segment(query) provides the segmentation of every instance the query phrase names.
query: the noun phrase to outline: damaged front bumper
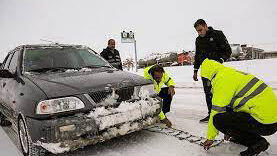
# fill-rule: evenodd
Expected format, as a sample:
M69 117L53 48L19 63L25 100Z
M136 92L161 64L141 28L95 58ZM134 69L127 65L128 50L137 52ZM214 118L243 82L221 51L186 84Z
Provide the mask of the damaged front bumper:
M33 143L44 148L50 152L55 154L62 153L75 150L82 147L100 142L111 139L111 138L120 136L136 131L138 131L146 127L154 124L159 121L158 115L160 111L160 100L153 100L151 101L137 101L135 106L128 109L112 108L97 108L89 114L80 113L73 116L63 117L55 119L47 120L38 120L30 118L26 119L30 132ZM100 114L103 109L105 113ZM124 108L124 102L121 106Z

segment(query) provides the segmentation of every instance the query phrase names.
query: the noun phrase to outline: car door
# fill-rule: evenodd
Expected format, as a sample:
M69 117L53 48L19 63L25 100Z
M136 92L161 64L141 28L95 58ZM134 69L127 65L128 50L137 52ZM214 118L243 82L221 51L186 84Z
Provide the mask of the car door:
M4 97L6 97L6 78L4 78L0 77L0 110L6 117L7 111L7 106L5 102L4 103L5 99ZM1 70L8 69L8 67L10 63L11 59L13 55L14 54L10 52L6 57L1 67Z
M14 78L2 78L2 100L4 108L4 112L3 112L6 116L7 117L11 119L14 119L14 111L15 111L17 107L16 106L18 97L17 97L19 93L19 89L21 84ZM9 70L12 74L16 75L17 73L17 68L19 55L20 51L19 50L16 50L12 53L11 54L12 56L9 63L6 65L5 63L4 69L5 69Z

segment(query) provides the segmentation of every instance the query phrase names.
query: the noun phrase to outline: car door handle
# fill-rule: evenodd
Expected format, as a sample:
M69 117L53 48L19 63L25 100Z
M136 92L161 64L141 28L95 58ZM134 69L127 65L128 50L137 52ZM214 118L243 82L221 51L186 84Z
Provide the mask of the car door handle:
M6 86L6 82L4 82L3 85L4 88Z

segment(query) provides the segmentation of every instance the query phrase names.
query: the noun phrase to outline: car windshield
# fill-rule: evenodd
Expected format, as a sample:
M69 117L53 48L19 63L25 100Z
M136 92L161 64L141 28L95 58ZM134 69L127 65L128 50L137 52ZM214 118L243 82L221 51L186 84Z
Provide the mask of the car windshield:
M70 47L56 48L50 47L52 48L40 48L28 49L25 51L24 58L24 71L27 72L46 72L51 71L51 72L64 70L71 69L76 69L76 70L84 68L97 68L104 67L111 68L111 66L98 55L91 52L87 49L81 49Z

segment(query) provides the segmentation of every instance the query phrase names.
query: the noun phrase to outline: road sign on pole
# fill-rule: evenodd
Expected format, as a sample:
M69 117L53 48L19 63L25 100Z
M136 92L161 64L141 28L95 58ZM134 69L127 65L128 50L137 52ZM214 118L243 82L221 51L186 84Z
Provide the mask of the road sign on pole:
M134 43L135 53L135 67L137 73L137 55L136 46L136 42L134 34L135 33L131 31L127 32L123 31L122 33L121 31L121 42L124 43Z
M132 31L128 32L123 31L122 33L121 31L121 42L124 43L134 43L135 41L134 33Z

